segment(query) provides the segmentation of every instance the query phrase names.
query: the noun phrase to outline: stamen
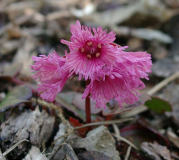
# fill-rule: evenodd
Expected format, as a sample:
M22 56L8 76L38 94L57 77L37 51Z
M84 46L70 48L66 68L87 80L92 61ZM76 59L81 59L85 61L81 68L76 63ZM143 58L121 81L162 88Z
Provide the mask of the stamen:
M99 78L102 82L103 78L102 77Z
M81 48L81 52L84 52L86 50L83 48Z
M96 57L99 57L100 55L99 51L97 54L96 52Z
M91 56L89 53L87 56L90 60Z
M91 46L93 43L92 41L88 42L87 41L87 45Z
M98 48L101 48L101 43L98 43Z

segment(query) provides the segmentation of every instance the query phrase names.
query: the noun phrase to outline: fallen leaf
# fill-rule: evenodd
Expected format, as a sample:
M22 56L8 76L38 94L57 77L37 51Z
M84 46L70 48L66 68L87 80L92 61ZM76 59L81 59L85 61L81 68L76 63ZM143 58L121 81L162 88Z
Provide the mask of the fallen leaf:
M165 137L155 130L144 123L140 120L138 122L127 126L121 129L120 130L121 136L127 139L136 146L139 147L142 143L147 141L148 142L152 142L156 141L162 145L164 145L169 146L169 142Z
M65 158L65 154L66 154L64 150L63 151L63 146L60 150L59 147L66 139L66 137L63 137L59 139L58 138L62 136L66 133L68 128L65 124L61 123L60 122L59 129L59 130L56 134L54 138L55 144L54 148L53 146L53 151L51 153L48 158L51 159L53 157L54 160L63 160Z
M56 99L55 97L56 102L60 104L68 110L72 112L77 116L83 120L84 122L85 120L85 112L77 108L73 105L69 103L70 101L70 97L69 100L67 96L65 99L61 98L61 93L59 94L57 94Z
M167 131L167 136L170 141L177 147L179 148L179 137L174 133L170 131Z
M36 55L37 54L35 49L37 41L36 40L34 37L28 36L24 41L22 45L20 46L22 47L19 47L17 52L13 58L13 63L22 63L22 68L20 72L21 73L24 75L29 76L33 75L32 74L32 72L30 72L30 70L29 66L33 64L34 62L31 57Z
M178 84L175 82L172 83L168 85L164 88L163 93L161 98L165 98L165 100L169 101L172 106L172 112L165 112L165 115L169 118L171 125L170 125L175 132L178 132L179 124L179 97L178 99L179 91L179 84Z
M15 63L5 68L4 69L0 75L0 77L4 77L8 76L11 77L15 77L19 72L22 66L22 64L20 63Z
M69 120L72 126L74 127L83 126L83 125L81 122L80 124L78 120L71 117L70 116ZM86 127L84 128L82 128L77 130L80 136L81 135L83 137L85 137L86 133L88 130L88 128Z
M111 160L113 159L104 154L96 151L86 151L78 154L77 155L79 159L88 160Z
M9 40L7 41L2 42L4 43L0 43L0 56L4 56L9 54L12 53L18 49L18 46L19 48L21 44L21 40Z
M57 96L61 98L67 102L67 103L72 104L73 100L74 97L77 92L60 92L60 94L59 92Z
M35 146L32 146L31 149L30 149L28 154L27 154L23 160L37 159L38 156L40 158L38 159L48 160L46 156L44 155L46 154L41 154L41 152L39 148Z
M27 98L28 100L32 95L32 91L28 86L22 85L20 86L18 86L14 88L10 91L8 93L4 99L0 102L0 109L1 111L7 109L8 107L12 107L20 103L24 102L28 102Z
M73 98L72 103L78 108L85 111L85 99L82 100L82 94L80 93L76 93ZM90 100L91 104L91 114L97 114L103 110L102 108L95 108L95 106L96 102L94 100L93 102L91 98Z
M70 143L73 148L84 148L88 151L97 151L101 153L103 153L111 158L115 160L120 160L119 154L117 150L116 149L115 141L113 137L109 131L105 126L100 126L89 132L88 133L86 138L75 138L67 140L67 143Z
M174 57L170 58L166 57L168 58L166 58L158 60L157 61L153 63L152 69L152 73L157 76L160 77L167 77L176 72L178 72L179 68L179 64L178 63L174 61Z
M138 29L126 27L113 26L112 25L111 30L115 30L113 31L119 36L129 36L129 35L134 37L142 39L152 41L150 40L155 40L159 42L166 43L172 43L173 41L173 39L168 35L158 30L150 29L138 28Z
M171 156L170 152L167 148L167 147L159 145L160 144L152 143L145 142L141 144L141 150L146 153L147 157L150 157L151 159L160 160L171 160Z
M23 35L22 31L19 26L15 25L13 26L12 27L7 29L7 31L9 39L17 38L17 39L22 37Z

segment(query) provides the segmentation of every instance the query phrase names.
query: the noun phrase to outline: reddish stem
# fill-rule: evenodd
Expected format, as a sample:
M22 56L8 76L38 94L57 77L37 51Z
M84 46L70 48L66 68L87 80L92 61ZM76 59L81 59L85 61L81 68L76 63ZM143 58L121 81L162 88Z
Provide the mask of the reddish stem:
M90 97L89 99L90 94L89 92L89 94L86 98L85 100L85 104L86 118L86 123L91 123L91 114L90 101ZM86 86L90 84L90 80L89 78L86 82Z

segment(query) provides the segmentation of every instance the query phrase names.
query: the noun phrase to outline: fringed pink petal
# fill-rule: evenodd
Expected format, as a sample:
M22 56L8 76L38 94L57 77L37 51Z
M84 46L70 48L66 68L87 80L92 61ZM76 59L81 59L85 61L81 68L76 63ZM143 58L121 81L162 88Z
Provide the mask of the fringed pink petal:
M68 74L64 74L61 78L54 80L50 80L52 81L45 82L39 85L39 88L37 90L38 92L42 92L41 96L42 98L43 99L44 99L50 102L54 101L57 94L62 91L63 88L65 84L68 79Z
M94 39L97 43L106 44L112 43L116 38L116 34L112 31L111 32L107 34L107 32L105 30L103 31L102 27L99 26L96 31L95 27L94 29L93 27L94 37Z
M42 92L41 97L46 100L52 102L55 98L56 94L62 90L64 85L68 78L67 79L69 72L64 70L64 64L66 63L66 59L59 56L58 55L56 52L54 52L48 55L49 56L42 55L39 57L32 57L33 60L36 61L31 67L36 73L31 77L39 81L42 84L40 84L38 89L37 90L38 92Z
M94 102L95 100L96 102L96 108L100 108L100 107L105 109L106 107L106 103L110 101L112 99L116 99L121 107L122 107L123 102L128 103L126 104L131 104L138 100L138 97L133 90L136 90L135 85L129 85L126 83L130 78L131 77L121 78L116 77L113 79L112 80L109 76L105 78L105 81L101 80L100 81L96 80L91 82L87 87L83 94L83 97L81 98L85 98L90 92L91 96L90 96ZM139 79L137 80L140 81ZM141 82L137 82L139 83Z
M72 71L76 74L79 74L79 79L80 81L83 76L86 80L90 77L91 78L93 78L93 73L100 70L103 65L104 67L105 63L106 62L104 62L100 59L93 58L89 59L87 57L85 54L82 54L77 51L74 51L67 55L66 60L67 61L65 65L66 70Z
M151 72L152 61L151 60L151 55L145 52L127 52L121 51L123 52L119 53L119 59L118 57L117 61L119 60L120 62L117 63L118 67L121 67L126 68L128 74L131 74L136 76L140 78L144 78L148 79L148 74L146 74ZM123 59L122 63L121 60L121 59Z

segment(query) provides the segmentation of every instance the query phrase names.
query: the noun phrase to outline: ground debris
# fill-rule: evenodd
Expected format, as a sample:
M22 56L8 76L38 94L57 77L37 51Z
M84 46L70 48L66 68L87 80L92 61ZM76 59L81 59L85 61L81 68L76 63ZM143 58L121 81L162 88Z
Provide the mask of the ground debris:
M103 153L108 156L114 160L120 160L119 154L116 150L115 141L114 139L108 130L105 126L100 126L93 130L88 133L86 138L79 138L71 139L67 140L67 143L71 144L73 148L84 148L88 151L97 151Z
M147 40L154 40L164 43L172 43L173 41L173 40L170 36L163 33L161 31L148 29L141 28L137 29L126 27L122 27L112 26L111 28L115 33L116 31L117 35L122 36L130 36L128 35L135 37Z
M21 142L17 147L7 154L3 160L16 160L20 159L29 160L49 159L56 160L72 160L81 159L100 160L123 159L134 160L143 159L144 154L138 151L139 145L143 143L142 147L147 153L147 159L164 159L168 160L172 158L179 160L178 147L179 139L179 87L177 77L168 81L169 76L179 71L179 0L100 0L12 0L0 0L0 110L0 121L1 125L0 130L0 146L3 153L7 152L13 146ZM96 28L101 25L108 32L113 31L117 34L115 42L121 46L129 46L125 51L130 52L145 51L151 54L153 63L152 72L149 76L150 81L144 81L146 86L145 91L149 90L150 95L154 94L170 102L172 107L172 112L164 112L157 113L144 106L142 106L147 99L142 92L139 100L133 104L126 105L122 110L114 99L107 105L107 109L95 108L95 102L91 101L92 122L105 125L109 128L102 126L95 129L92 123L91 130L86 137L87 129L84 133L83 138L77 133L77 129L73 129L68 120L73 119L78 122L75 127L84 127L85 123L85 100L81 100L81 96L84 91L86 86L85 80L79 81L77 76L70 80L65 84L64 89L56 98L54 103L47 103L41 100L38 93L36 91L38 84L31 79L32 74L30 66L34 63L32 56L47 55L55 50L59 56L64 56L66 49L69 54L68 47L60 43L61 39L71 40L70 26L79 20L81 24ZM117 138L111 125L110 121L116 122L119 118L131 116L133 121L127 121L117 124L118 134ZM132 128L135 122L144 118L151 126ZM125 138L137 147L128 150L130 155L125 156L129 144L122 142L121 136ZM23 85L28 87L33 92L26 98L20 99L26 95L21 89ZM157 144L147 143L156 141L161 144L160 140L168 146L170 140L170 152L164 147ZM37 107L35 111L36 103L46 111L40 112ZM158 83L167 76L165 83ZM149 128L153 131L151 133L143 128ZM13 92L12 88L17 88L17 92ZM33 101L29 102L29 97L32 97ZM162 134L166 134L167 138L165 139ZM128 130L122 130L129 126ZM157 135L152 133L156 130ZM152 107L157 108L158 104ZM172 85L170 81L175 81ZM112 133L116 140L112 138ZM166 128L172 128L170 131ZM156 85L153 90L151 88ZM134 152L137 156L133 155Z
M80 153L79 152L78 157L79 159L88 160L112 160L112 157L111 159L108 155L107 157L104 153L102 153L95 151L86 151L82 153Z
M0 160L6 160L6 158L4 157L2 152L0 148Z
M21 155L22 157L25 156L28 151L31 144L34 145L41 146L42 143L47 142L47 141L51 135L53 127L54 119L54 117L50 117L45 111L40 112L38 108L36 106L36 110L30 113L26 112L19 115L18 113L14 112L10 118L1 125L1 130L0 134L3 139L1 142L1 147L3 152L10 148L10 147L23 139L30 139L30 143L25 142L21 144L11 152L7 156L12 158L10 159L15 159Z
M156 143L152 143L144 142L141 144L141 150L146 153L147 157L149 157L154 160L160 160L164 159L167 160L171 160L171 155L169 150L164 146L162 146Z
M175 133L171 131L167 131L167 136L172 143L177 147L179 148L179 138Z
M59 125L59 130L54 138L54 142L57 138L59 140L56 141L55 143L55 147L54 145L53 150L51 153L48 157L49 159L53 158L54 160L58 160L60 156L62 160L65 158L65 155L63 151L63 147L61 150L61 145L66 139L66 137L61 137L61 136L63 136L67 131L67 126L62 123ZM59 139L58 138L60 137L62 138Z
M38 147L34 146L32 146L29 152L25 157L23 160L48 160L46 156L42 153L40 151Z

